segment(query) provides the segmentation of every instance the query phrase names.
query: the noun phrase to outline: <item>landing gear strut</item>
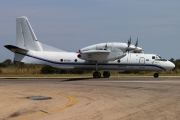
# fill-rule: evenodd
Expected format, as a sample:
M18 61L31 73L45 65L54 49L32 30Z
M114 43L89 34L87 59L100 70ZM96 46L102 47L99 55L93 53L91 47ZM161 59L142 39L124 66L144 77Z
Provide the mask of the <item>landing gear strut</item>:
M98 70L98 65L96 61L96 70L93 74L93 77L96 78L100 78L101 76L101 74Z
M158 78L159 77L159 73L154 73L154 78Z
M101 78L101 74L98 70L98 65L96 61L96 70L93 74L93 77L96 78ZM105 78L109 78L110 76L110 72L108 71L104 71L103 74L104 79Z

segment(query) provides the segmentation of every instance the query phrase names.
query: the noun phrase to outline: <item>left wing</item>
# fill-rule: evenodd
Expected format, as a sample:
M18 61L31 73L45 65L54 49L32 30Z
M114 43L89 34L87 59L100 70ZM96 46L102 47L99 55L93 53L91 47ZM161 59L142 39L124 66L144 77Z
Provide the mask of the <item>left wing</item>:
M142 52L142 48L138 47L138 37L135 45L131 45L131 36L129 41L128 39L128 44L124 43L115 42L109 43L102 43L88 46L79 50L79 53L78 58L85 60L94 61L112 61L123 58L128 53L130 52L128 51L138 52Z
M107 53L107 54L111 52L107 50L89 50L87 51L80 52L83 53L91 54L94 53Z
M89 51L84 51L80 52L80 55L79 53L78 58L85 60L94 61L113 61L117 59L119 59L125 56L127 54L125 53L124 53L121 51L116 52L115 50L114 52L107 50L87 50Z

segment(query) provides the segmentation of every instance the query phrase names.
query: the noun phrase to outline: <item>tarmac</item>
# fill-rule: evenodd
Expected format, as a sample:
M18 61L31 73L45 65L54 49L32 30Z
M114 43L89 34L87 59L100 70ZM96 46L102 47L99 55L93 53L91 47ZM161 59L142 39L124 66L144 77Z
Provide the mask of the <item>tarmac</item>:
M8 77L0 78L0 120L167 120L180 120L180 77L176 76L171 77L161 77L157 78L149 77L118 77L104 78L94 79L90 77L76 78L75 77L69 78L28 78L24 77L22 78L12 78ZM38 100L29 99L30 96L47 97L52 99Z

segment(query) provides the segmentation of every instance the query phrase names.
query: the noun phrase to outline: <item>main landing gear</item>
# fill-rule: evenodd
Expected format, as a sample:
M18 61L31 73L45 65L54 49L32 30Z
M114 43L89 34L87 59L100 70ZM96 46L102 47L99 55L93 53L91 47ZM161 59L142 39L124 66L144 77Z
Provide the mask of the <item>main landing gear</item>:
M99 71L95 71L93 74L93 77L96 78L101 78L101 73ZM110 76L110 72L108 71L104 71L103 74L104 79L105 78L109 78Z
M159 77L159 73L154 73L154 78L158 78Z
M93 74L93 77L96 78L101 78L101 72L97 71L96 70ZM108 71L104 71L103 74L104 79L105 78L109 78L110 76L110 72ZM154 73L154 78L158 78L159 77L159 73L157 72L158 73Z
M93 77L96 78L101 78L101 74L98 70L98 65L96 61L96 70L93 74ZM108 71L104 71L103 74L104 79L105 78L109 78L110 76L110 72Z

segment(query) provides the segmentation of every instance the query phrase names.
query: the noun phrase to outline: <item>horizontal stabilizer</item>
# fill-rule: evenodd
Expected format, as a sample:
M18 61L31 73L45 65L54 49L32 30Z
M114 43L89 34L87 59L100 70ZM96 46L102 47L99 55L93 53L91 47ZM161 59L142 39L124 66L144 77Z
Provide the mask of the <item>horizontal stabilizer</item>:
M20 51L24 52L28 52L28 50L22 48L16 47L18 46L8 45L3 46L13 52L17 52Z

